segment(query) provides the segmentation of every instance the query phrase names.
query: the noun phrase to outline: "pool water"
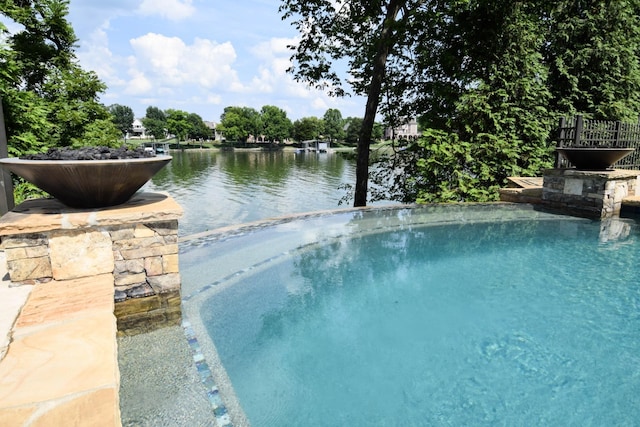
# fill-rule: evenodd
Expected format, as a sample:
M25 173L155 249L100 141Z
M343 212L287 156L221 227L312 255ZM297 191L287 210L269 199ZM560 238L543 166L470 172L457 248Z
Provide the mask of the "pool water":
M227 396L252 426L525 425L632 425L640 416L640 291L638 226L631 220L600 222L546 214L526 208L437 208L354 213L283 224L213 240L184 255L183 275L224 276L202 291L195 292L190 318L200 315L201 334L210 336L209 357L215 359L220 381L227 381ZM265 248L262 257L245 245L250 239ZM243 253L246 268L235 268L232 258L242 264Z

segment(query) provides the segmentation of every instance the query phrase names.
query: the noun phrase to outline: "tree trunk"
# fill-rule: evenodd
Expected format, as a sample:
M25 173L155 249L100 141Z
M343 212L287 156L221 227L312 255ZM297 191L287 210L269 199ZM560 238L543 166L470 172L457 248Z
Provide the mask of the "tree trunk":
M406 0L391 0L387 7L387 12L385 17L377 51L373 66L371 82L368 91L365 113L359 135L357 150L356 181L354 200L354 207L365 206L367 202L369 167L369 155L372 133L378 106L380 101L380 97L386 66L387 58L391 47L393 43L392 38L393 34L391 28L392 24L395 20L401 8L404 4Z

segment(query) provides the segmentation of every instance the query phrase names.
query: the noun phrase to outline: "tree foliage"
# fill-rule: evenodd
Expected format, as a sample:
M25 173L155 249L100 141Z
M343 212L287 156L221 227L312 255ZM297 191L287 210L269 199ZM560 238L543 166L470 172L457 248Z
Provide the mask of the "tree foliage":
M547 48L544 52L549 68L549 84L552 94L551 107L564 115L580 114L593 119L637 121L640 110L640 65L639 61L640 47L640 4L637 0L621 1L565 1L558 2L552 9Z
M186 140L192 126L191 122L189 120L189 113L181 110L169 109L165 111L166 117L166 121L167 131L171 134L177 137L178 141L182 141Z
M134 119L134 115L133 111L130 107L117 104L114 104L110 106L109 105L108 109L111 115L111 119L123 136L126 136L132 129Z
M325 0L283 0L280 9L284 19L290 19L300 34L300 41L293 49L291 72L296 80L305 82L332 95L343 96L350 93L343 78L339 75L335 63L349 62L349 74L354 77L348 83L355 94L366 94L367 102L359 135L354 206L366 205L368 187L369 147L379 103L387 85L386 72L392 67L387 63L402 57L394 54L394 50L405 41L403 29L412 21L412 11L419 8L424 1L412 0L384 0L372 2L363 0L341 1L330 2Z
M324 127L324 134L331 142L337 140L342 140L344 137L344 121L341 112L337 109L328 109L325 113L323 117Z
M267 105L262 107L260 114L260 121L262 125L261 133L268 142L277 142L282 143L292 135L293 125L291 121L287 116L285 111L275 106Z
M312 140L320 138L324 131L325 127L324 121L316 117L305 117L297 120L293 123L293 138L298 141L303 141Z
M66 19L68 12L68 0L29 0L25 1L3 0L0 4L0 14L19 25L13 34L1 23L0 30L3 41L0 45L0 93L2 99L8 138L9 153L15 156L42 151L55 146L106 145L116 146L120 143L119 133L111 121L109 112L99 101L99 95L106 87L93 72L84 71L77 63L74 51L76 40L74 32Z
M251 135L256 136L260 130L260 113L253 108L245 107L230 106L225 108L221 116L221 120L218 129L228 141L233 141L246 142Z
M347 59L353 93L369 95L359 141L359 170L365 156L362 152L369 136L367 117L376 107L388 125L398 125L409 117L419 116L424 137L412 145L392 148L390 155L378 159L373 177L376 187L373 197L408 201L493 200L508 175L534 175L552 164L552 129L559 116L579 113L592 118L637 120L640 109L640 2L636 0L618 2L591 0L580 1L566 0L531 2L499 0L347 1L284 1L281 10L301 32L301 43L294 48L292 72L296 78L341 96L346 91L335 61ZM356 184L356 193L363 177L359 174Z
M197 114L193 113L189 113L186 120L190 123L190 128L187 135L188 139L195 140L206 139L210 139L212 136L212 132L203 121L202 117Z
M146 110L146 116L142 119L142 123L145 128L147 134L152 135L156 139L162 139L166 137L167 127L167 118L165 113L157 107L153 106L149 106Z

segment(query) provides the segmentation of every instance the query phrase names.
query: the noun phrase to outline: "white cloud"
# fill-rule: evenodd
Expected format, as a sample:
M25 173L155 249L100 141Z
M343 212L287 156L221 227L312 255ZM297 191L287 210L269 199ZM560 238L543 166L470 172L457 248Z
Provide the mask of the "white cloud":
M132 77L128 83L126 88L126 92L132 95L139 95L149 93L153 87L151 83L147 77L141 72L134 69L130 69L129 73Z
M327 103L324 99L320 97L316 97L312 102L312 107L316 110L322 111L326 111L329 107Z
M192 0L143 0L138 9L138 12L143 15L158 15L169 20L176 21L183 20L191 16L195 13L195 9L192 5Z
M100 26L96 28L82 44L82 49L77 52L77 56L85 69L91 70L96 72L100 79L104 81L109 86L121 86L126 82L118 76L117 66L123 60L113 55L109 47L109 42L107 34L109 27L109 21L104 21Z
M157 86L164 85L168 86L193 85L208 89L218 86L226 88L238 84L237 73L233 70L232 65L236 58L235 50L230 42L219 44L206 39L196 38L193 44L187 45L182 39L153 33L149 33L129 41L135 53L135 65L136 69L143 72Z

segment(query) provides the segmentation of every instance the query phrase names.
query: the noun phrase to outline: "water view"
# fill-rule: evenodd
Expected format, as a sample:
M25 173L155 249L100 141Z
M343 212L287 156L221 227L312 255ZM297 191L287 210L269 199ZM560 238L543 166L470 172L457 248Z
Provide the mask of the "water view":
M180 222L180 235L183 236L227 226L295 213L349 207L352 202L340 205L340 200L349 194L341 185L355 183L355 162L346 159L337 153L297 153L293 151L247 151L187 150L172 152L173 160L143 188L147 191L166 191L182 206L185 212Z

